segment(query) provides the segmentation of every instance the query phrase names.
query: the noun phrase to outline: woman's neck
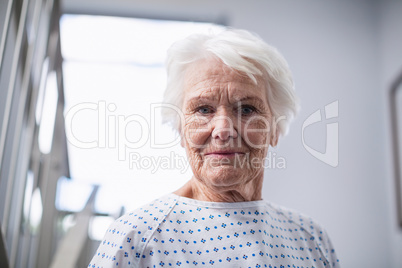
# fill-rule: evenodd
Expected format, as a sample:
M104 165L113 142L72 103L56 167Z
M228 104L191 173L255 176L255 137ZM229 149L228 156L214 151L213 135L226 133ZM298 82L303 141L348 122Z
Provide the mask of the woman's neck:
M191 180L182 187L173 193L185 197L202 201L219 202L233 202L256 201L262 199L262 188L263 176L258 176L260 177L254 179L249 182L230 189L226 189L222 187L215 187L212 189L204 184L203 182L197 179L193 176Z

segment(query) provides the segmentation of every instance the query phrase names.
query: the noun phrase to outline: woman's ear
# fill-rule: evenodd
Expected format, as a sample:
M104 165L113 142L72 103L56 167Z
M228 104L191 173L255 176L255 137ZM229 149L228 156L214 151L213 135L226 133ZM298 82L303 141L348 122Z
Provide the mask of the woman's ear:
M272 147L276 147L278 143L279 135L279 131L277 128L274 133L271 136L270 140L270 144Z
M182 127L179 127L180 131L179 130L180 139L180 143L183 148L185 148L185 139L184 134L181 128Z

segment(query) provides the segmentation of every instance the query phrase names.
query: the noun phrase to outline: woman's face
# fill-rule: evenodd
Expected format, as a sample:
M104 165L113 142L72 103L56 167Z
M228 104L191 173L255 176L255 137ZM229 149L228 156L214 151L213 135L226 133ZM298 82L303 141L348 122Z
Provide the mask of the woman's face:
M266 84L262 78L257 78L257 85L245 75L231 69L218 60L212 59L206 59L198 62L190 66L185 75L183 109L185 120L183 128L182 146L185 147L195 178L211 189L220 190L230 190L235 189L256 178L262 179L264 159L267 153L269 144L276 146L276 140L271 139L271 126L273 121L266 96Z

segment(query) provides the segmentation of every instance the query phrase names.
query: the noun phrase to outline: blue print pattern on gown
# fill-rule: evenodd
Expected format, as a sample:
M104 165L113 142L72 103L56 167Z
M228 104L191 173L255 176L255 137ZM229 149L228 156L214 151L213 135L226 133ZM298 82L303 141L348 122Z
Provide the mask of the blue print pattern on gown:
M229 203L205 202L169 194L119 218L108 229L105 236L88 267L191 267L262 267L279 268L292 267L296 268L319 267L339 267L339 263L330 240L324 229L310 218L299 213L273 204L265 201L258 201Z

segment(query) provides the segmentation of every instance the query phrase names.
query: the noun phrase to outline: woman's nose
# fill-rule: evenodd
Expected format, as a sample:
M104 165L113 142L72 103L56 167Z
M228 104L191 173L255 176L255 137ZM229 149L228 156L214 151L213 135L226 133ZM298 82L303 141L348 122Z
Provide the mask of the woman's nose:
M236 119L235 117L231 115L231 113L225 110L225 111L218 112L215 116L213 120L213 125L212 138L220 139L225 141L229 139L229 138L233 138L234 139L238 137L238 134L236 124Z

